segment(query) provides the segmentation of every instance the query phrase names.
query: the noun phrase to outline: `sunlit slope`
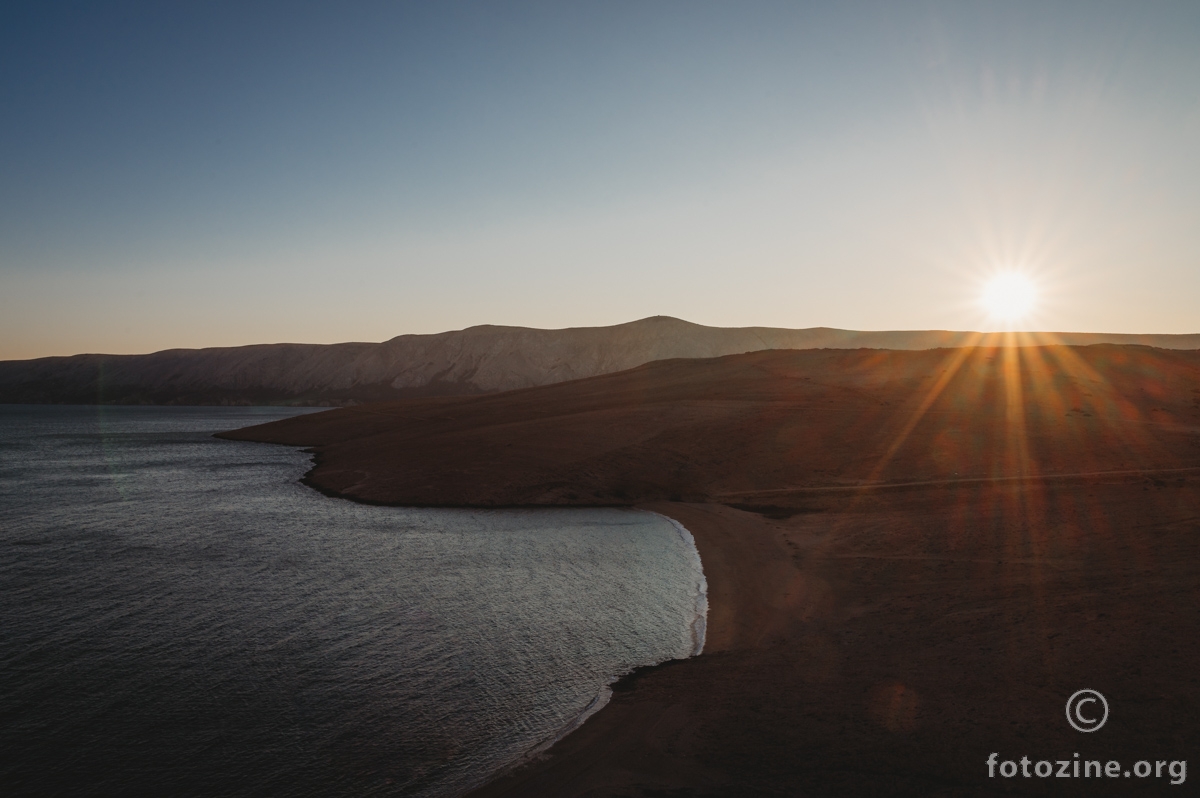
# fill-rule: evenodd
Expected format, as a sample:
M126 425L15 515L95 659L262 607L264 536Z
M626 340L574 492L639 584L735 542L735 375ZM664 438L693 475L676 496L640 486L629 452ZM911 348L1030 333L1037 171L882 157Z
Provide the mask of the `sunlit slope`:
M726 328L704 326L669 317L659 316L619 325L552 330L486 325L432 335L403 335L382 343L348 343L328 345L276 344L191 350L177 349L145 355L82 355L0 363L0 403L269 404L340 405L427 395L466 395L544 385L621 371L664 358L706 358L772 349L867 348L908 350L1000 343L1006 335L943 331L895 331L865 332L825 328L791 329L760 327ZM1123 343L1178 349L1200 349L1200 335L1134 335L1079 333L1021 333L1017 343L1066 344Z
M317 447L318 464L310 478L314 486L361 500L422 505L620 504L653 499L760 501L766 496L917 482L1056 477L1103 472L1158 473L1145 479L1165 479L1169 469L1200 468L1200 353L1101 344L1089 347L969 348L916 351L769 351L710 359L660 361L617 374L487 396L420 399L337 410L234 432L229 437Z

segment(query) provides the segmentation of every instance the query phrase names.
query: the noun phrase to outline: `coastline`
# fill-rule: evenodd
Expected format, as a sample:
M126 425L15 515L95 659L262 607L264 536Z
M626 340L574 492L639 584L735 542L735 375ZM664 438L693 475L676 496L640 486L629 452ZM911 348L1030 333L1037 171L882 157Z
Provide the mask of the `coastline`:
M544 753L503 772L467 795L477 798L508 796L556 796L615 793L654 785L666 789L703 789L724 780L695 761L677 761L663 750L661 743L685 727L676 716L664 726L661 717L676 715L675 674L697 661L747 646L764 635L773 618L771 595L792 576L772 565L783 552L764 535L767 523L753 515L716 505L649 502L634 506L665 518L689 533L702 564L706 588L707 618L703 650L686 659L677 659L637 669L614 682L610 702L556 741ZM748 544L745 537L759 537L758 545Z
M621 796L824 795L1087 795L1096 787L1082 780L988 781L984 761L993 750L1011 759L1075 751L1103 761L1159 756L1186 760L1200 698L1191 670L1200 648L1190 631L1200 620L1196 599L1200 481L1194 476L1161 486L1136 477L1095 479L1084 487L1094 515L1080 518L1075 486L990 486L850 497L779 518L708 503L646 502L637 507L674 518L694 536L709 585L709 635L702 655L636 671L614 685L610 703L542 755L469 793L472 798ZM1121 723L1083 740L1061 719L1065 697L1089 683L1120 705ZM1040 546L1022 535L1032 515L1047 528L1090 533L1068 549ZM1004 533L965 538L959 532L964 518Z
M1088 781L988 780L986 758L1052 757L1067 751L1103 761L1187 757L1200 704L1193 665L1200 657L1200 480L1199 367L1192 356L1137 349L1057 348L1014 355L1035 378L1021 379L989 350L923 353L772 352L703 361L665 361L616 375L464 400L419 400L342 410L225 433L221 437L309 447L316 458L304 483L330 495L367 503L485 508L627 506L664 514L692 534L706 580L708 610L703 653L632 673L616 683L609 703L535 759L484 784L471 796L594 796L1090 794ZM1063 701L1082 687L1098 689L1120 708L1120 720L1084 740L1063 719ZM1147 392L1144 374L1152 374L1170 393Z
M636 667L629 672L616 676L603 686L591 703L569 723L552 736L529 751L516 762L504 767L481 780L467 795L474 795L489 785L540 761L556 746L607 707L615 694L631 690L639 679L666 666L699 656L703 653L706 641L708 603L707 598L707 580L694 536L677 520L661 512L641 507L633 508L656 516L670 523L684 543L689 547L695 556L699 579L697 586L696 605L697 613L691 624L693 643L692 652L685 658L671 658L655 663Z
M648 510L652 514L660 517L669 522L694 555L695 560L694 564L698 577L695 587L694 606L694 616L691 626L693 647L690 657L702 655L706 644L708 607L708 591L707 580L695 538L687 528L677 520L665 514Z

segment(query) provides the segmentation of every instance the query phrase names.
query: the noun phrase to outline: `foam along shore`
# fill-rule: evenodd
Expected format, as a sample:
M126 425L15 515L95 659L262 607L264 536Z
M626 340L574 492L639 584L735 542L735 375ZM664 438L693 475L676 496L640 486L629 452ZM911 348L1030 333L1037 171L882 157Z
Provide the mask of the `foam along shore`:
M659 662L638 667L627 673L621 674L602 686L594 699L575 717L561 729L526 753L519 761L503 769L487 780L492 780L519 770L539 761L545 753L607 706L616 690L622 690L642 676L667 664L682 661L676 657ZM690 657L697 657L704 651L708 609L707 583L694 537L680 522L662 513L648 510L653 515L657 516L670 524L693 555L696 580L693 587L695 614L690 624L692 643Z
M636 673L617 683L608 705L539 758L474 792L474 797L644 795L673 790L699 795L861 794L918 795L987 794L1004 786L988 784L984 760L995 749L1012 759L1035 752L1081 751L1103 761L1149 757L1144 730L1153 729L1162 758L1187 759L1199 699L1190 673L1200 648L1189 632L1200 620L1195 590L1198 573L1196 510L1200 508L1200 478L1158 487L1137 479L1095 480L1084 488L1093 499L1090 530L1073 517L1079 495L1074 486L1054 485L1040 496L1020 487L955 490L949 503L944 489L839 498L817 511L812 506L774 507L765 515L713 504L652 503L642 507L671 516L693 531L709 583L709 635L704 654ZM1123 724L1083 743L1062 718L1063 704L1078 685L1095 684L1121 708ZM1033 498L1046 503L1042 524L1089 534L1068 553L1019 544L1022 521L1011 508ZM1005 532L966 540L961 531L964 514ZM1018 784L1027 794L1070 794L1086 785ZM1182 696L1180 701L1146 701L1150 695Z
M699 554L694 536L677 520L661 513L654 513L671 524L684 543L694 555L693 564L696 580L693 587L694 615L691 623L692 647L691 656L698 656L705 650L708 609L707 580L704 573L702 560Z
M314 447L316 465L306 480L321 490L361 501L472 506L629 504L673 518L693 535L707 583L707 624L702 655L636 672L614 684L611 702L539 758L479 789L479 796L710 794L958 795L1017 789L1026 794L1088 792L1083 782L988 783L986 757L998 750L1003 760L1077 750L1094 760L1186 759L1200 705L1192 667L1200 656L1200 520L1200 354L1129 347L1060 347L1034 350L960 350L936 352L770 352L709 360L656 363L619 374L486 397L421 400L334 411L230 433L230 437ZM1104 692L1122 721L1083 741L1063 718L1064 701L1083 686Z
M681 769L695 774L678 773L669 778L655 778L661 743L655 730L661 731L660 703L642 700L650 686L664 681L673 692L672 675L701 655L699 649L692 659L668 661L638 669L616 681L601 711L592 711L558 738L548 757L542 755L544 748L472 795L557 795L586 794L593 789L621 791L634 787L648 775L664 787L699 786L710 781L692 763ZM721 506L650 503L638 507L666 518L694 544L704 565L703 592L698 595L697 605L704 608L704 635L696 643L708 655L737 650L761 631L761 624L768 615L759 591L762 586L736 585L737 574L758 574L776 553L771 546L744 546L727 538L738 522L755 524L755 516L733 511L736 523L731 526ZM629 781L620 777L629 762L647 757L638 780ZM694 535L687 524L697 525L702 531ZM719 599L710 604L709 597L714 589Z

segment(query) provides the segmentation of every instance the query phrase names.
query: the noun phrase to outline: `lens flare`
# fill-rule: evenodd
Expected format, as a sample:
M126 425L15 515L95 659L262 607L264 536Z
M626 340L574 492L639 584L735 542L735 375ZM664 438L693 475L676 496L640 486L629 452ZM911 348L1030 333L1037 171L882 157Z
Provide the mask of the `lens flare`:
M1038 293L1037 287L1029 277L1018 272L1006 272L995 275L985 284L981 298L981 303L990 316L1001 321L1011 323L1019 321L1030 314L1036 304Z

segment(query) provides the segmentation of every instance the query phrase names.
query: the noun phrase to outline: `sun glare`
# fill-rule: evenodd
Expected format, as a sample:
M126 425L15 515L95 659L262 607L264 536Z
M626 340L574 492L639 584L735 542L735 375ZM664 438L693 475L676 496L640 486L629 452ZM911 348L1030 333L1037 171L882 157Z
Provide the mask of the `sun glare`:
M1037 287L1029 277L1017 272L1004 272L994 276L984 285L981 302L988 314L997 320L1008 323L1015 323L1027 317L1033 311L1038 295Z

